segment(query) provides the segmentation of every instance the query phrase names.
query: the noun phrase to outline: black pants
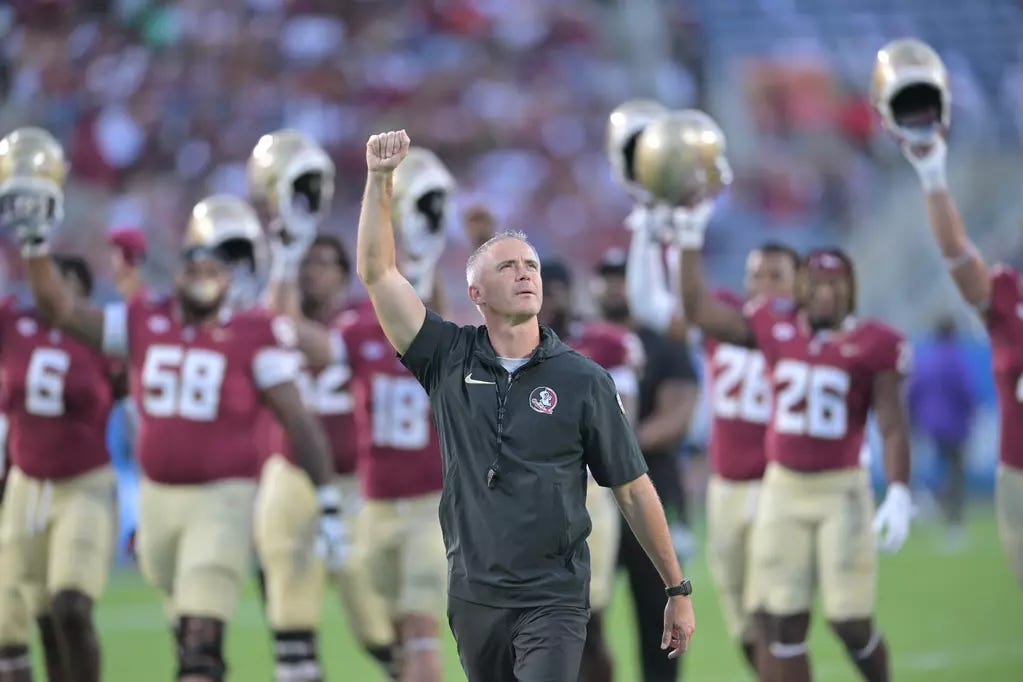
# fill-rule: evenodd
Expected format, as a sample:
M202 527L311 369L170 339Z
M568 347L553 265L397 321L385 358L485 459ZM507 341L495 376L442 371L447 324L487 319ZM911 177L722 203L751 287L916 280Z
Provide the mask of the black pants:
M456 640L460 661L469 682L577 682L589 615L587 608L560 606L547 606L524 608L502 608L485 606L448 596L448 621Z
M667 659L667 652L660 649L663 630L663 616L666 600L663 583L658 573L626 522L622 519L619 552L619 563L627 573L636 617L639 654L642 666L642 682L675 682L678 678L682 659ZM684 493L680 481L680 475L677 460L672 456L647 456L650 476L662 499L667 516L686 521Z
M964 450L963 443L959 441L951 441L940 439L935 439L937 451L945 466L945 481L939 492L939 500L946 518L947 523L957 525L962 523L965 491Z

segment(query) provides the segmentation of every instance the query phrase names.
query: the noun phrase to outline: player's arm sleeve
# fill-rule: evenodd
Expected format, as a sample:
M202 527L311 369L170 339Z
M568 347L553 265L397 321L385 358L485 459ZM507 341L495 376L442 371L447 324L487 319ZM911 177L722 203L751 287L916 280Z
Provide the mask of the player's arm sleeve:
M461 364L465 350L464 345L459 341L465 332L458 325L444 320L433 311L428 310L423 324L401 358L402 364L409 369L429 394L438 383L447 368L453 363Z
M276 316L270 323L271 336L254 353L252 363L252 373L256 385L261 391L295 380L302 363L302 356L297 347L297 333L293 322L285 316Z
M1011 320L1016 314L1016 308L1023 298L1020 292L1023 291L1023 283L1018 272L1001 264L991 271L991 294L986 313L988 328L998 328L1005 320Z
M612 379L607 372L601 371L594 382L591 398L584 409L583 438L584 458L598 484L605 487L613 487L627 483L647 472L647 466Z
M772 362L775 356L775 343L776 325L790 324L793 334L795 330L792 314L796 309L796 304L794 300L785 298L758 298L745 304L742 309L751 330L755 348L761 351L767 361ZM787 329L785 326L778 329Z
M112 357L127 357L129 345L128 332L128 305L123 302L107 304L103 309L101 350L105 354Z

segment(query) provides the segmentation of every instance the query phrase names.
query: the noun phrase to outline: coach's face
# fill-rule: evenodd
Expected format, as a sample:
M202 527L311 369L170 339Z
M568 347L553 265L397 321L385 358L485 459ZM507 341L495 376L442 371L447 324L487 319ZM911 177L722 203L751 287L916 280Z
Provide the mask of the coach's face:
M538 258L531 246L517 239L510 238L495 242L480 258L475 282L469 286L469 296L485 316L489 313L514 319L528 319L537 315L542 305L542 283Z

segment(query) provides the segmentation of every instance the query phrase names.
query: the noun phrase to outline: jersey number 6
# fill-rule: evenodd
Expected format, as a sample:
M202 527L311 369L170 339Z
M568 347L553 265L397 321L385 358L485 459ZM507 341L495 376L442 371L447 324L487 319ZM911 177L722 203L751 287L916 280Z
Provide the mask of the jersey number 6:
M39 416L51 417L62 416L65 412L64 398L65 378L70 366L70 358L67 352L56 348L40 347L33 350L29 363L26 378L25 407L27 413Z

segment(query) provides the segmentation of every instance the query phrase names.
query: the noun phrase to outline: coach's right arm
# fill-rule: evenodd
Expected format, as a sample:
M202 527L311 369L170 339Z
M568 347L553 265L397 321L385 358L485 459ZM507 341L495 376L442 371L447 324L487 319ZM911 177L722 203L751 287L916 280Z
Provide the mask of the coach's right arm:
M422 327L426 316L426 308L411 284L398 270L396 258L394 233L390 218L393 187L393 172L408 153L410 142L405 130L370 136L366 150L368 175L359 220L357 242L357 273L367 290L384 332L399 354L404 354Z

